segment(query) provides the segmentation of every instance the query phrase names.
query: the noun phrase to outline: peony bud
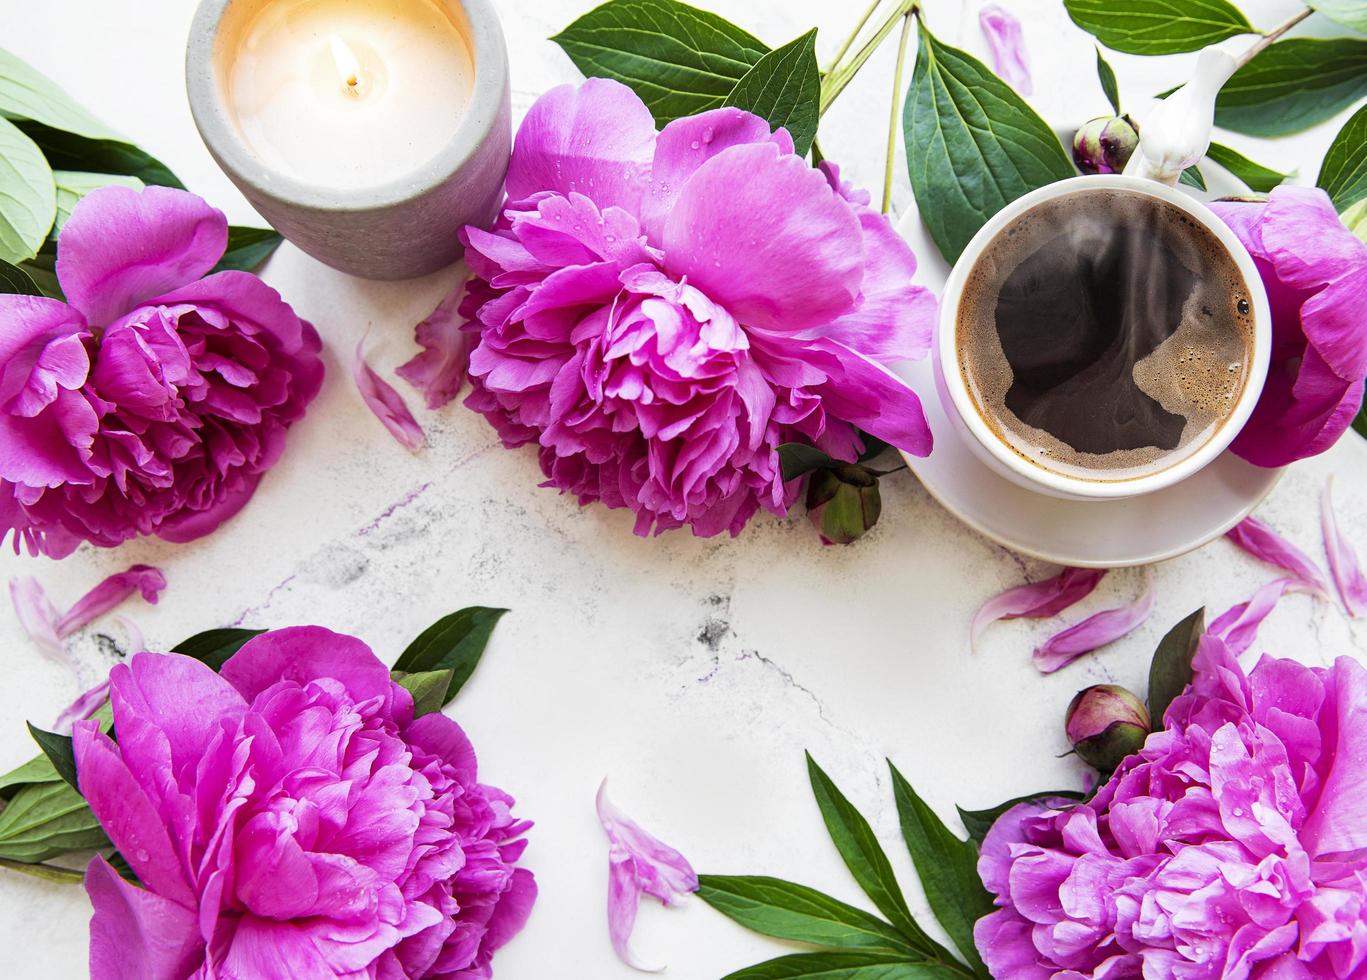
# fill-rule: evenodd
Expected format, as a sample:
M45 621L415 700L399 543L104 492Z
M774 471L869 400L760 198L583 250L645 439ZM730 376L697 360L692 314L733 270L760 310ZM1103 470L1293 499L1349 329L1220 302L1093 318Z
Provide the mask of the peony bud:
M865 467L854 463L815 471L809 481L806 503L810 520L820 533L823 544L847 544L853 542L876 524L881 512L881 501L877 475Z
M1101 116L1088 121L1076 132L1073 142L1073 156L1075 164L1082 172L1090 174L1109 174L1122 172L1133 154L1139 142L1139 137L1135 126L1128 116L1115 117Z
M1067 708L1065 722L1066 734L1077 755L1090 765L1104 773L1113 771L1124 758L1140 749L1151 729L1150 715L1144 703L1130 691L1117 685L1095 685L1077 693Z

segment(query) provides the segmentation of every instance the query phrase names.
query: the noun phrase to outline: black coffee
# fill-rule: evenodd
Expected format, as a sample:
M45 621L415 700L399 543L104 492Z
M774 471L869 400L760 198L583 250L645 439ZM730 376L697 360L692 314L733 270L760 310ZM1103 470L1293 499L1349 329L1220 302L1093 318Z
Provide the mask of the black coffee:
M970 270L956 323L961 370L981 415L998 436L1026 458L1050 470L1094 480L1127 480L1161 470L1190 455L1213 436L1243 391L1251 355L1253 324L1247 288L1234 262L1213 234L1180 209L1140 193L1100 189L1077 192L1036 207L1003 228Z

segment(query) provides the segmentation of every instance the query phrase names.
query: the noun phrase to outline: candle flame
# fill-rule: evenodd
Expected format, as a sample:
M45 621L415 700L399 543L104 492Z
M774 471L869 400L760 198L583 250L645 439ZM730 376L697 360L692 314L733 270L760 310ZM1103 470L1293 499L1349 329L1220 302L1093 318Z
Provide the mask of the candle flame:
M329 41L332 55L340 76L344 83L349 94L359 94L358 90L361 80L361 68L360 63L351 49L341 38L335 35L329 35Z

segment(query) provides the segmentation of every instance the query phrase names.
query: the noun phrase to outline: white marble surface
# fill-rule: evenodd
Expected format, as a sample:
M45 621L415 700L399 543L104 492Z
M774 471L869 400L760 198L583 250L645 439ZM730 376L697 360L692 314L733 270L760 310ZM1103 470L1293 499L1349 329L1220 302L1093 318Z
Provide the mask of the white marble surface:
M605 927L606 847L592 810L594 788L606 774L619 805L687 854L700 871L788 876L867 906L826 839L806 782L802 752L809 748L872 820L917 910L923 909L897 829L883 759L890 756L938 811L991 804L1026 791L1079 784L1084 770L1065 751L1060 714L1076 689L1102 680L1142 687L1149 651L1167 626L1202 602L1222 610L1274 575L1223 541L1157 567L1158 603L1152 619L1127 639L1048 678L1034 672L1028 651L1055 623L1007 623L992 629L976 656L965 649L967 618L987 594L1049 572L960 527L904 473L885 481L883 521L851 548L821 548L805 520L757 519L739 540L696 540L679 531L648 541L633 537L628 513L587 508L542 488L533 453L503 451L485 422L459 405L420 415L431 445L416 457L399 448L364 409L344 369L359 333L371 327L375 366L388 371L411 353L410 328L457 279L456 269L403 285L365 283L330 271L285 245L264 274L325 336L329 380L308 417L292 431L286 456L242 514L209 538L185 547L143 540L110 552L83 549L64 562L0 557L0 579L35 573L63 606L104 575L138 561L160 565L170 582L160 606L127 605L155 648L209 626L317 623L364 637L386 659L439 614L472 603L511 606L477 675L450 710L478 745L484 779L509 789L536 824L527 856L542 893L528 928L495 962L502 980L629 977L609 949ZM1 40L172 166L192 187L242 222L254 216L199 143L184 100L181 58L192 5L188 0L0 0ZM0 872L0 940L10 977L83 977L88 904L82 891ZM785 951L693 901L678 911L644 906L635 941L645 959L669 964L669 977L703 980ZM1106 109L1094 77L1091 42L1052 0L1004 0L1022 16L1035 65L1035 106L1053 122L1079 121ZM1326 457L1294 467L1258 513L1312 554L1320 554L1316 499L1325 476L1337 473L1340 518L1350 536L1367 550L1367 445L1351 433ZM27 645L9 609L0 615L5 681L0 687L0 768L33 754L21 720L47 723L79 689L75 679ZM892 48L879 53L826 119L822 145L862 185L880 186ZM519 112L544 88L577 75L548 37L589 6L586 0L502 0ZM1363 650L1364 632L1336 609L1290 597L1264 627L1264 647L1315 662ZM819 51L829 57L861 5L807 0L705 0L773 44L820 25ZM1223 137L1258 160L1312 178L1339 119L1293 139L1269 142ZM1191 58L1147 59L1112 57L1129 102L1181 78ZM87 682L109 668L126 637L107 619L72 640ZM981 53L976 3L926 0L933 29ZM1139 572L1113 573L1076 615L1136 594ZM1283 0L1244 3L1256 23L1274 24L1295 8ZM911 202L900 164L895 202Z

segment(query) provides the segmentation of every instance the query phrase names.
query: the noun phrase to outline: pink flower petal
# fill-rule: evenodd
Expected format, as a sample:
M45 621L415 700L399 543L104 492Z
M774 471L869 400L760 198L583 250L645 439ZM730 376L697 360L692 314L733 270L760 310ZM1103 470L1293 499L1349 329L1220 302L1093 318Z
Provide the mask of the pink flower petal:
M353 363L353 379L365 403L397 441L411 451L419 450L425 442L425 435L398 392L371 369L364 359L365 336L357 343Z
M1313 591L1300 578L1288 577L1276 580L1263 586L1247 601L1233 606L1211 623L1206 632L1222 639L1233 654L1237 655L1246 651L1252 643L1260 625L1287 591Z
M1143 594L1132 603L1098 612L1048 638L1033 654L1034 663L1042 673L1051 673L1070 663L1078 657L1123 637L1145 621L1151 613L1156 595L1154 581L1149 576Z
M465 288L463 282L415 327L415 341L425 349L395 370L396 374L423 393L428 409L437 409L448 403L460 392L465 380L474 335L461 330L465 320L458 312Z
M1320 567L1302 551L1274 531L1267 525L1255 517L1249 516L1229 531L1226 536L1241 549L1256 558L1287 571L1306 585L1326 598L1329 594L1327 581Z
M133 980L137 978L187 977L197 973L198 960L203 957L203 943L193 909L123 880L102 856L97 855L88 865L84 884L95 911L90 926L89 973L91 980Z
M1321 521L1324 544L1333 581L1348 613L1356 619L1367 613L1367 581L1364 577L1356 555L1351 545L1339 530L1332 504L1333 477L1326 481L1321 500Z
M596 805L599 820L610 842L608 912L610 938L617 956L634 969L656 972L641 965L629 948L630 938L641 894L651 895L667 906L673 905L698 888L698 878L688 861L678 852L650 834L611 804L606 795L606 779L597 792Z
M138 564L106 578L75 603L57 624L58 636L65 638L123 602L135 592L140 592L147 603L155 604L166 585L166 580L162 572L153 566Z
M44 655L60 663L70 665L57 626L60 617L37 578L28 577L10 581L10 590L13 607L22 629Z
M1007 589L984 603L975 614L970 625L970 646L975 647L983 631L992 623L1002 619L1025 618L1047 618L1065 610L1091 593L1106 574L1106 569L1089 569L1066 567L1056 576L1041 581Z
M75 723L88 717L109 699L110 680L107 678L80 695L58 715L51 730L60 734L70 734Z
M979 17L980 27L988 46L990 58L996 73L1021 94L1027 96L1031 95L1033 88L1028 55L1025 46L1020 21L1012 14L996 4L990 4L981 9Z

